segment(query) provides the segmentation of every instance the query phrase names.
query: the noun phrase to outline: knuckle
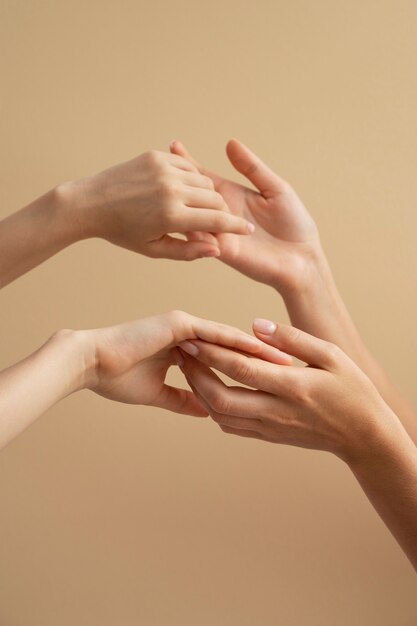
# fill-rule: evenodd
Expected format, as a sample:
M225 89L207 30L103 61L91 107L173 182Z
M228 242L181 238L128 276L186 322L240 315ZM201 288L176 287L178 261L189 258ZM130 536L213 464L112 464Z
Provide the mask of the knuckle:
M298 329L292 326L287 326L286 329L286 338L292 343L298 343L301 337L301 331Z
M311 398L311 394L310 389L308 385L305 381L300 381L300 380L292 384L291 389L291 395L293 399L296 403L298 405L306 406L310 404Z
M336 344L329 342L325 342L324 349L327 356L332 362L335 362L339 360L341 354L341 350Z
M226 392L222 390L223 391L216 391L210 399L210 404L213 409L215 414L221 414L219 415L227 414L230 409L230 401L226 394Z
M202 175L203 180L205 184L206 184L209 189L214 189L214 184L211 178L205 175Z
M245 384L249 384L253 378L252 367L248 358L243 357L238 359L237 359L233 366L232 371L232 377L241 382Z
M219 214L213 216L212 221L212 227L217 231L222 231L227 229L228 225L228 221L224 214L220 213L217 213Z
M176 183L172 179L168 178L164 178L160 183L160 192L164 200L171 200L179 196L179 189Z
M171 310L167 315L170 322L175 326L183 324L187 321L188 317L187 313L181 310L177 309L173 310Z
M223 424L224 416L213 410L210 413L210 417L218 424Z
M151 164L159 164L161 161L161 153L158 151L153 149L146 152L145 152L144 156L147 161Z

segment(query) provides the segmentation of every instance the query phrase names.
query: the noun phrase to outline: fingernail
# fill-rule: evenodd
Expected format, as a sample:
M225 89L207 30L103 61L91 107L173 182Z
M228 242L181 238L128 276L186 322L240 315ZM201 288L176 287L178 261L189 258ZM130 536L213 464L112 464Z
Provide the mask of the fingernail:
M184 341L179 344L179 345L182 350L183 350L188 354L192 356L197 356L200 352L198 347L194 344L189 341Z
M182 368L185 362L184 359L179 350L175 350L173 355L176 363L180 368Z
M216 257L220 256L220 250L217 250L213 249L207 251L202 254L202 258L211 257Z
M253 323L253 329L258 332L262 334L268 335L272 335L276 331L277 325L272 321L260 318L256 318Z
M175 146L176 142L176 140L172 140L170 143L170 148L173 148Z
M249 222L247 225L247 227L248 233L252 234L255 230L255 226L254 224Z

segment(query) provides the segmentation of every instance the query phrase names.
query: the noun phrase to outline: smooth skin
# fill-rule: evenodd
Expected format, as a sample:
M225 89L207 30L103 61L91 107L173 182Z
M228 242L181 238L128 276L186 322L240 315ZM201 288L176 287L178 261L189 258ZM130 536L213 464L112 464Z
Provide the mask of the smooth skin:
M204 175L211 178L217 191L223 196L231 213L255 223L255 231L250 238L237 237L232 234L220 234L216 237L220 250L219 259L244 274L275 289L283 298L293 326L317 337L338 345L371 379L382 396L403 423L413 441L417 444L417 421L415 412L393 384L368 350L353 322L338 290L321 244L318 231L313 219L290 184L272 171L262 160L240 141L233 139L226 146L227 155L233 167L253 185L254 189L226 179L200 165L181 142L173 141L170 148L172 152L187 159ZM214 236L203 233L191 233L189 238L212 241Z
M398 418L383 399L370 379L339 347L289 326L279 326L268 320L256 320L253 329L258 338L306 363L307 367L271 364L261 359L202 341L193 341L180 344L182 355L181 367L192 390L210 415L225 433L272 442L331 452L347 463L369 499L406 554L417 571L417 449ZM228 387L210 368L218 371L245 386Z
M49 408L68 395L83 389L89 389L110 400L137 405L157 406L177 413L205 417L208 413L191 392L164 384L169 366L176 364L179 356L175 347L178 343L197 338L257 356L273 363L290 364L292 359L272 346L268 346L258 339L232 327L198 318L180 311L174 311L169 313L107 328L77 331L71 330L62 330L56 333L37 351L22 361L0 373L0 448L4 446L32 423Z
M248 235L255 229L248 220L230 213L222 196L215 190L211 179L200 173L194 165L182 157L158 151L149 151L133 159L81 180L62 183L19 211L0 221L0 289L66 247L78 241L93 238L102 238L116 245L149 257L191 261L198 258L218 256L219 252L217 241L188 241L172 236L173 233L184 233L204 230L211 233L232 232L237 235Z

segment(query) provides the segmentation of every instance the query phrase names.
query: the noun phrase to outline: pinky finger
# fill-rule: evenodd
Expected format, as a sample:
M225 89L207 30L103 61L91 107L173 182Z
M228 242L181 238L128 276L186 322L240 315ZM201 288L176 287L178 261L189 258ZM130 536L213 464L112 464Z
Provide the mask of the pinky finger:
M236 435L242 437L253 438L264 441L268 440L260 433L256 431L249 430L243 429L239 429L221 425L218 425L224 433Z

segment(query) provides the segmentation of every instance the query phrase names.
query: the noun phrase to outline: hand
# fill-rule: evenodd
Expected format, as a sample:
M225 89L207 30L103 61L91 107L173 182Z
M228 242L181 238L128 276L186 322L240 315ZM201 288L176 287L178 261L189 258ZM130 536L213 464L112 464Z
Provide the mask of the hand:
M82 233L80 238L101 237L114 244L151 257L190 260L207 256L217 256L219 252L216 240L208 241L187 241L170 236L169 233L184 233L203 230L214 233L227 232L246 235L254 228L244 219L230 214L221 195L215 191L211 179L199 173L197 169L184 158L167 153L151 151L124 163L115 166L89 178L62 185L61 191L70 208L70 220L78 224Z
M211 178L217 191L222 195L232 214L245 218L256 225L255 232L251 237L241 238L229 233L217 236L221 253L220 259L249 277L277 288L283 294L301 287L308 280L311 260L320 248L318 233L315 223L292 187L268 168L258 157L239 141L232 139L227 145L227 154L234 168L246 177L259 191L254 190L226 179L200 166L192 157L181 142L176 141L171 144L171 152L188 159L202 174ZM201 233L191 235L189 239L204 238Z
M174 346L189 339L201 339L252 354L257 354L262 358L275 363L290 363L291 359L287 355L255 338L231 327L221 324L197 318L179 311L175 311L167 314L148 318L108 328L88 331L76 331L83 333L88 347L85 358L89 365L84 386L109 399L127 403L158 406L175 412L205 417L208 414L191 392L166 385L164 381L169 367L182 358Z
M196 396L224 432L273 442L329 451L349 462L378 450L382 439L391 431L396 429L399 422L367 377L338 347L288 326L278 326L265 320L257 320L253 326L257 337L307 363L309 367L298 367L272 364L234 352L229 349L199 341L193 341L193 358L185 356L183 370ZM228 387L211 371L211 367L256 390L240 387ZM188 352L190 347L186 344L179 347Z

